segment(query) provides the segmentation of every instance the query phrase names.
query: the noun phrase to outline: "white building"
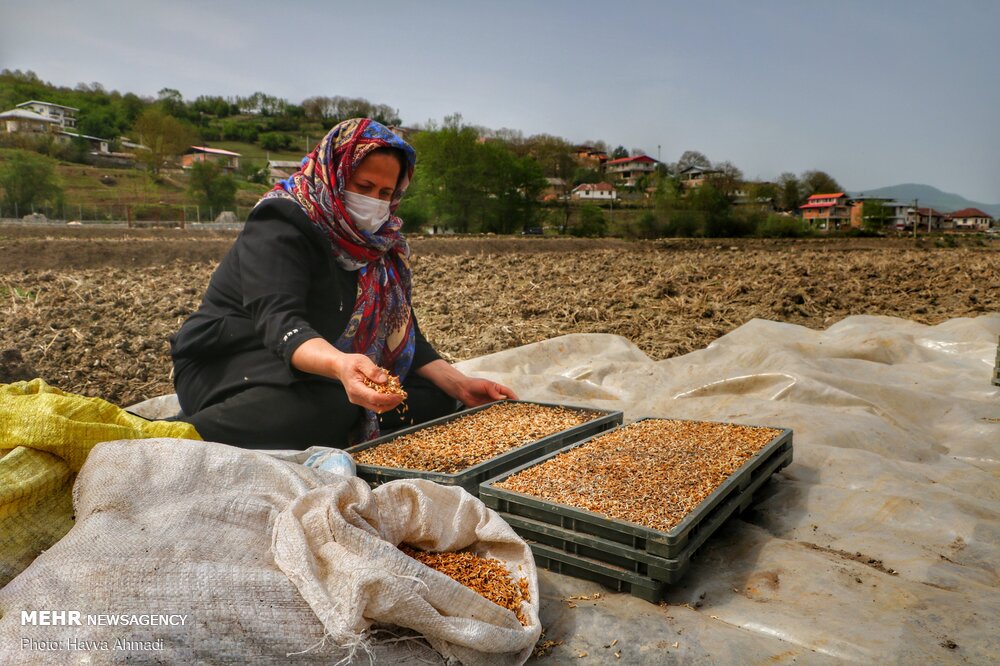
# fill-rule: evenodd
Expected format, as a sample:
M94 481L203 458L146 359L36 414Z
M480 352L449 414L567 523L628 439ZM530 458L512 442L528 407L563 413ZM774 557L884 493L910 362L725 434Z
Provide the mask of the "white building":
M991 228L994 219L990 215L979 209L973 208L965 208L950 214L955 229L960 230L985 231Z
M72 129L76 127L76 120L77 108L36 100L32 100L16 105L16 108L28 110L55 121L59 123L63 129Z
M14 109L0 114L0 132L13 133L48 133L58 128L58 121L26 109Z
M613 201L617 199L617 191L610 183L602 182L603 183L586 184L582 184L573 189L571 193L571 199L578 200Z
M605 172L609 177L616 178L629 187L635 187L639 178L655 173L659 162L645 154L631 157L625 157L609 161L604 164Z
M302 164L301 160L268 160L269 184L274 185L281 181L286 179L302 168Z

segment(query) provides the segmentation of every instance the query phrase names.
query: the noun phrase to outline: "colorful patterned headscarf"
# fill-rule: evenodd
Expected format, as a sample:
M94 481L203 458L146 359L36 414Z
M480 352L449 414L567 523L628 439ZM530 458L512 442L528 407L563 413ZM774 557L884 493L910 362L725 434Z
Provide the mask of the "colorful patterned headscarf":
M337 124L303 160L302 168L266 194L258 204L273 198L289 199L297 203L317 228L330 242L330 249L338 264L347 270L358 270L357 294L354 311L344 332L334 344L342 352L363 354L401 379L408 375L414 352L415 334L411 313L411 275L409 247L401 231L402 221L395 212L412 176L415 163L415 153L411 146L378 122L367 119L351 119ZM359 230L349 216L343 202L345 188L358 164L374 150L385 147L397 149L405 156L407 167L390 201L390 217L375 234ZM366 440L378 435L377 415L367 410L361 440Z

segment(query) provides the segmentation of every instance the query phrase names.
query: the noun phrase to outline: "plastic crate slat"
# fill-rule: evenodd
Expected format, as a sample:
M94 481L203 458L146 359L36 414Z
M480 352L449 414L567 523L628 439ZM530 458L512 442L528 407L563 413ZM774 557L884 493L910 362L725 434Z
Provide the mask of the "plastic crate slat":
M753 494L769 480L772 475L790 462L791 452L787 452L780 457L772 459L763 472L741 493L731 496L705 519L683 549L668 557L657 555L641 549L630 548L625 545L590 535L568 530L558 526L505 513L500 514L522 537L562 551L570 555L577 555L619 567L660 582L675 583L684 575L697 551L731 516L746 508L752 500Z
M557 573L598 583L617 592L627 593L650 602L655 603L662 599L667 584L637 575L623 569L587 558L570 555L542 544L532 543L530 546L536 565Z
M455 473L449 473L357 464L358 476L374 485L398 479L420 478L446 485L460 485L473 495L478 495L479 487L482 482L524 463L579 440L604 432L622 423L623 415L622 411L613 411L577 406L527 401L502 401L513 403L595 412L600 415L590 421L525 444L492 458ZM348 453L354 454L437 425L441 425L486 409L501 403L495 402L464 410L395 432L346 449Z
M656 530L634 523L610 518L582 509L552 502L528 495L495 487L495 484L525 469L542 463L566 451L584 444L597 435L537 458L483 483L480 488L480 497L489 507L502 512L534 519L621 543L636 548L667 556L682 550L696 525L721 502L753 481L759 468L773 459L789 454L782 466L790 464L792 452L792 431L786 428L773 428L781 432L731 475L676 526L667 532Z

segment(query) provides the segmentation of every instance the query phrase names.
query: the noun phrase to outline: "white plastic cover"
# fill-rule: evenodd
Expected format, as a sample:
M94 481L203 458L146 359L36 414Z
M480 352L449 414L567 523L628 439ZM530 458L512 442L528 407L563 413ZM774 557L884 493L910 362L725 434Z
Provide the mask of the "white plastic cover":
M601 586L539 571L545 639L562 641L549 658L575 660L583 653L608 660L620 649L622 663L704 660L720 663L851 661L860 663L995 662L1000 654L1000 391L990 383L1000 330L1000 314L928 326L888 317L854 316L823 331L761 320L752 321L697 352L655 363L626 339L608 335L571 335L461 363L461 370L507 383L524 399L624 410L627 421L646 416L706 419L793 428L795 461L761 490L756 506L740 520L732 520L699 552L694 565L663 606L604 592L598 600L561 600L602 591Z

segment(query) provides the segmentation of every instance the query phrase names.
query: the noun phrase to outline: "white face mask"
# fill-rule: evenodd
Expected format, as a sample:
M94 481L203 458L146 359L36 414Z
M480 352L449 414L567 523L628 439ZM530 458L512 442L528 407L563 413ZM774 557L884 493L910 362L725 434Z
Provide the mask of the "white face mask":
M375 234L388 219L390 214L390 202L345 190L343 198L344 205L357 230Z

